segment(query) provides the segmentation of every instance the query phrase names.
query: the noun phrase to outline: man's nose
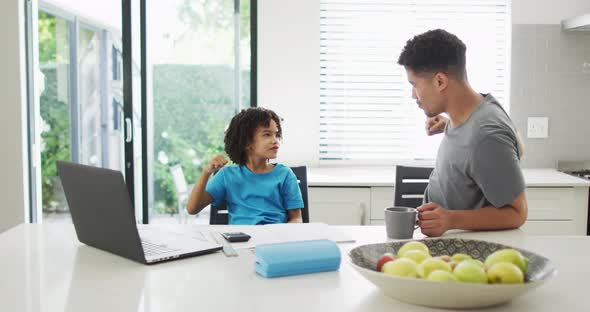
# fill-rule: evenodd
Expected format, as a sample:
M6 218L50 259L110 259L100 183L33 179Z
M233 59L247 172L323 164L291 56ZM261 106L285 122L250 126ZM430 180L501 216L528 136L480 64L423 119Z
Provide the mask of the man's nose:
M417 95L415 90L416 89L412 88L412 97L413 99L417 99Z

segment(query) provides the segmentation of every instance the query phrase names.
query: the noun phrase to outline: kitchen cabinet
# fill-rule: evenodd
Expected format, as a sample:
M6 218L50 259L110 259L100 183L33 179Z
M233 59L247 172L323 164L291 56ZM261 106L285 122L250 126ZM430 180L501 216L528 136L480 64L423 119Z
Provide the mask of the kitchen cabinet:
M384 214L383 209L392 205L394 196L393 189L393 178L387 180L391 173L387 170L380 170L385 173L381 176L374 170L363 176L357 170L355 175L346 175L333 168L329 169L334 173L331 178L330 171L322 170L322 175L314 180L314 171L308 169L309 174L308 178L310 199L310 222L322 222L335 225L352 224L380 225L384 223ZM533 235L586 235L588 212L589 183L550 169L532 169L523 171L527 185L526 192L528 204L528 218L522 229Z
M392 206L393 200L393 187L364 187L360 188L340 187L310 187L310 214L311 222L322 222L335 225L353 224L357 225L362 224L379 225L384 224L384 208ZM527 221L522 227L527 233L535 235L586 235L588 188L578 187L528 187L526 191L528 206L528 216Z
M384 224L384 208L393 206L394 192L393 187L371 187L371 200L370 219L369 224L373 225L377 225Z
M588 188L578 187L528 187L526 191L528 206L528 216L527 221L522 227L528 234L543 235L586 235L587 227L588 199Z
M308 195L309 205L310 222L320 222L332 225L361 225L368 224L371 198L371 189L368 187L310 187Z

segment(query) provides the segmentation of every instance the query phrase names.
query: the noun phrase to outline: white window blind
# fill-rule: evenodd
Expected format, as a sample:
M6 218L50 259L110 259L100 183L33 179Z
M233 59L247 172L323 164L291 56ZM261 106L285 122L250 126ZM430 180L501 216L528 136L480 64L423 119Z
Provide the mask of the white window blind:
M397 160L434 159L442 136L427 137L424 129L425 115L411 97L411 89L403 67L396 64L404 44L415 35L432 29L441 28L457 35L467 45L467 72L470 83L479 93L491 93L508 109L510 21L509 0L415 0L411 1L395 0L321 0L320 8L320 163L390 163Z

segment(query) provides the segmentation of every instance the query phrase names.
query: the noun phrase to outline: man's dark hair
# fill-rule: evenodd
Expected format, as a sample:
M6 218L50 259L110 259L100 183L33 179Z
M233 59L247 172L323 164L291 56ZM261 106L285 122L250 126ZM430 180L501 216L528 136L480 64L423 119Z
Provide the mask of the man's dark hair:
M233 117L226 131L224 140L225 146L225 151L234 164L245 165L247 161L247 151L246 147L253 143L254 136L256 128L260 126L269 127L271 120L274 120L278 128L278 137L282 139L282 130L279 116L271 110L260 107L244 109Z
M410 69L417 74L428 73L443 72L458 79L463 80L466 76L465 70L466 56L465 58L466 47L464 43L455 35L441 29L436 29L417 35L413 39L408 40L399 57L398 64Z

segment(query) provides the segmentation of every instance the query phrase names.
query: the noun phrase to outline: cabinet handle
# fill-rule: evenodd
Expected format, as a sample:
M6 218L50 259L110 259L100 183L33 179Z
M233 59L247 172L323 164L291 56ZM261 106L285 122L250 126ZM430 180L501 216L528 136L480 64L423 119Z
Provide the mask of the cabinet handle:
M360 221L360 225L366 225L365 222L365 220L366 206L364 202L361 202L360 205L359 209Z

